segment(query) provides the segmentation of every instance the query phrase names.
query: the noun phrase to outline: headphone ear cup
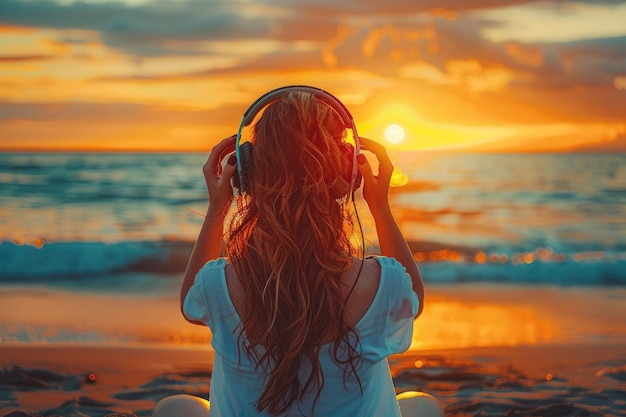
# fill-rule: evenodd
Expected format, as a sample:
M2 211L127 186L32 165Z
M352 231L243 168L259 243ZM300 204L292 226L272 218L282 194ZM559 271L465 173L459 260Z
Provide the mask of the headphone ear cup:
M352 177L354 166L354 158L355 148L351 144L343 143L340 148L342 156L347 162L345 166L345 170L342 175L345 181L351 184L352 182ZM362 176L360 172L357 167L356 175L352 189L352 191L356 191L359 188L362 181Z
M240 149L241 167L242 167L240 176L239 181L241 190L248 193L250 192L250 186L253 169L253 160L252 158L253 146L250 142L246 142L240 145Z

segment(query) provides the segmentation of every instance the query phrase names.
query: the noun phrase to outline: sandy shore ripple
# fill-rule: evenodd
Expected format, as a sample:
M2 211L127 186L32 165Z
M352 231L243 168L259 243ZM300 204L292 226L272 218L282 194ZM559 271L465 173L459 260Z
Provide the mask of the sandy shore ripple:
M447 416L569 417L594 416L614 417L626 415L626 345L586 345L568 346L540 345L536 346L474 348L413 352L393 357L390 363L397 391L418 390L435 395L444 405ZM196 348L168 348L77 346L16 346L0 346L3 368L0 374L0 405L3 417L48 416L88 416L92 417L117 416L150 416L155 403L162 398L173 394L186 393L209 398L212 356L210 351Z

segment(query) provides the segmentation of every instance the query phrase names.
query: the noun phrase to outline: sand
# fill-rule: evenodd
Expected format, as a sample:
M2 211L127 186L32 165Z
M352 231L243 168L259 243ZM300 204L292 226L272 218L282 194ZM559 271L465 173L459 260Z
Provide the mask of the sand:
M156 401L170 394L186 392L204 396L208 395L213 352L200 348L179 348L82 345L14 345L0 347L0 354L4 367L3 377L0 381L0 388L3 414L17 410L32 414L55 414L65 416L79 415L98 416L116 413L131 415L149 415ZM94 375L95 382L89 380L90 373Z
M548 345L532 346L469 348L410 352L390 358L393 376L398 392L413 390L428 392L438 398L449 416L626 416L626 345ZM0 350L4 370L0 378L0 403L3 416L24 413L31 415L104 416L111 414L149 416L154 405L160 398L177 393L189 393L208 398L212 359L212 353L204 348L192 347L167 348L152 346L121 346L3 345ZM89 373L95 374L95 382L89 382Z
M448 416L626 416L626 288L577 288L473 285L429 286L424 314L416 321L411 351L389 359L397 392L412 390L423 391L438 397ZM208 346L210 334L206 328L190 325L181 318L176 296L151 297L88 294L27 288L7 288L0 291L0 333L3 341L0 348L0 417L10 415L106 416L111 414L149 416L156 402L167 395L189 393L209 398L212 353ZM29 343L14 343L18 337L26 337ZM94 383L88 380L89 373L96 375Z

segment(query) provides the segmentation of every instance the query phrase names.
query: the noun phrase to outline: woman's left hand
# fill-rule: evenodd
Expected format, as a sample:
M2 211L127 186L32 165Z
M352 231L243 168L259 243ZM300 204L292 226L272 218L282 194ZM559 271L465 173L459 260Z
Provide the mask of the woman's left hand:
M213 216L225 213L232 198L233 192L230 181L236 170L236 159L233 154L223 167L222 162L227 155L235 150L236 134L219 142L211 151L208 159L203 167L203 172L209 196L209 206L207 216Z

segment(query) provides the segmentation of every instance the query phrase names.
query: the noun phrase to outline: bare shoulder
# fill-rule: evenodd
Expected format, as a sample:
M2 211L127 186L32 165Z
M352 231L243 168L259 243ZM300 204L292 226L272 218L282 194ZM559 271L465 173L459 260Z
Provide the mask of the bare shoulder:
M364 259L355 259L352 268L346 272L342 278L344 297L348 297L346 304L346 310L352 325L356 324L369 308L377 294L380 282L381 267L378 261L374 258L366 258ZM228 263L225 267L226 282L231 299L238 313L243 312L244 294L240 281L232 264Z
M377 290L380 281L381 269L379 262L373 257L356 260L353 269L355 276L354 278L357 280L356 287L366 291ZM359 266L363 263L362 267Z
M235 270L232 264L228 262L225 267L225 272L226 280L228 291L232 301L235 306L236 310L240 313L242 309L243 305L243 289L240 282Z
M379 288L381 270L380 265L375 258L365 258L364 260L356 259L352 268L344 281L349 290L354 287L347 301L346 306L350 319L352 325L356 324L367 311L374 300Z

